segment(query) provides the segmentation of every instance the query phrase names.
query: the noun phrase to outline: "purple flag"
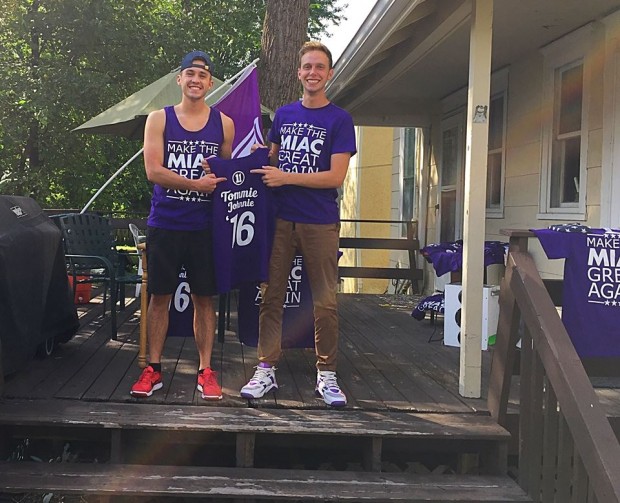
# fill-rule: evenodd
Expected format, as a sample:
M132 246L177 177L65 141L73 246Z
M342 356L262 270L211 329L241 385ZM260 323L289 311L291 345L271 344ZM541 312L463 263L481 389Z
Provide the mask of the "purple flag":
M261 112L257 72L256 67L252 65L238 78L236 82L213 106L231 118L235 125L235 134L232 147L232 158L245 157L251 153L251 146L256 143L263 144Z

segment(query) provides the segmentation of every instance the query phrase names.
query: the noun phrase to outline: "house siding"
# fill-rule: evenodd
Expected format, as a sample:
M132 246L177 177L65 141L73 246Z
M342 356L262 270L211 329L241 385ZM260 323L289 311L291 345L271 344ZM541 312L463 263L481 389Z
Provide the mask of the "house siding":
M375 127L357 127L358 154L352 159L343 188L343 196L341 204L341 218L357 220L389 220L392 209L392 187L387 181L390 177L392 167L393 153L390 147L393 140L393 128ZM374 267L388 267L390 259L389 250L358 250L346 249L340 260L340 265ZM343 278L341 284L341 291L348 293L384 293L388 287L388 280L377 279ZM387 237L390 231L388 224L354 223L342 222L341 236L352 237Z

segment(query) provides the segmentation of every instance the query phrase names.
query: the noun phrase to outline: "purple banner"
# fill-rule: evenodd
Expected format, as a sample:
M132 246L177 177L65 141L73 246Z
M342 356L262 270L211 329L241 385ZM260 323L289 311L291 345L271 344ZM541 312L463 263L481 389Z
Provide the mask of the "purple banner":
M251 146L256 143L263 143L261 112L257 70L254 66L247 68L234 85L213 106L231 118L235 125L235 133L232 150L232 158L245 157L251 153Z

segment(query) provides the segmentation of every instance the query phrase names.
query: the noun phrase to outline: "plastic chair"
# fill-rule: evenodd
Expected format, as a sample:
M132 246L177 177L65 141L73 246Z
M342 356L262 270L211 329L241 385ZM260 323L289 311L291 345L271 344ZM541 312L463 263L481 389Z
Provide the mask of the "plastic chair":
M141 276L134 274L128 274L125 269L126 259L117 251L110 219L95 214L85 213L83 214L67 214L58 216L57 220L62 231L68 270L73 280L74 294L78 284L85 283L104 283L104 299L103 306L105 315L106 294L107 288L110 287L111 313L111 328L113 341L117 338L117 319L116 304L120 293L121 308L124 308L124 285L141 283Z

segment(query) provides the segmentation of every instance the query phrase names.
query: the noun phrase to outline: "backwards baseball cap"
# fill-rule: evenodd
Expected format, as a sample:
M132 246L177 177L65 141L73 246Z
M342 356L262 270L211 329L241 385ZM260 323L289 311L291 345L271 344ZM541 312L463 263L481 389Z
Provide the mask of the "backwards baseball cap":
M202 51L192 51L185 55L181 63L181 72L187 68L194 67L204 69L208 71L213 75L214 66L208 54ZM201 60L205 63L203 64L194 61L196 60Z

